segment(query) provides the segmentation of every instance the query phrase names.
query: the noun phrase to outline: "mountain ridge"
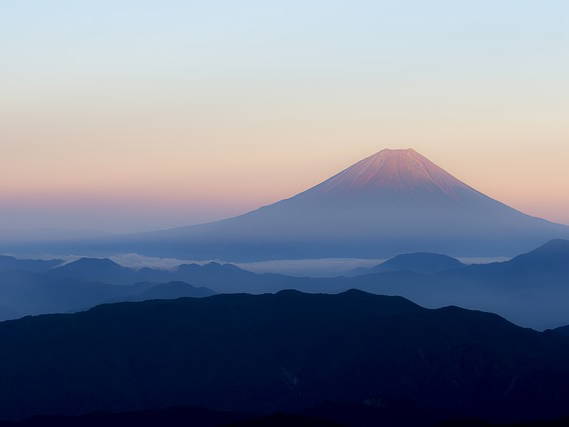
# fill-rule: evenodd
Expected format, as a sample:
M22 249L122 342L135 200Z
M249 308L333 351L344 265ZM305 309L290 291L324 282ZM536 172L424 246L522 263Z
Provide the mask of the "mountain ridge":
M417 252L419 253L402 254L398 255L370 268L360 268L352 270L348 275L359 275L395 271L409 271L419 273L436 273L457 268L465 267L465 264L455 258L445 255L426 252Z
M179 253L198 259L206 254L211 258L234 260L284 259L341 257L381 258L393 256L399 253L422 252L446 253L455 256L505 256L531 249L541 242L556 238L569 237L569 227L527 215L487 196L459 180L414 150L383 150L354 164L331 178L292 197L239 216L212 223L138 235L133 241L144 251L150 251L166 242Z
M429 182L435 188L448 195L454 195L454 188L474 190L463 182L457 179L436 165L413 149L384 149L358 162L318 185L305 192L319 191L328 192L332 190L351 191L364 187L388 187L395 186L400 188Z
M63 251L80 255L99 256L121 253L137 253L142 255L199 260L218 259L230 262L286 259L331 258L389 258L401 253L428 252L447 254L454 257L477 257L510 256L529 250L546 241L557 238L569 238L569 227L525 214L485 195L452 175L412 149L402 150L383 150L358 162L319 184L291 197L238 216L218 221L186 227L90 240L54 243L43 247L42 252L59 253Z
M455 305L499 313L518 324L544 330L568 324L569 320L565 303L569 298L569 242L554 241L505 262L464 266L436 272L430 264L400 265L393 271L366 271L361 275L326 278L295 277L271 273L254 273L232 265L213 263L204 265L190 264L180 266L177 270L158 270L147 268L137 270L116 266L117 275L110 275L103 269L55 268L43 274L5 272L0 278L0 320L24 315L58 311L76 311L118 297L122 300L132 299L131 293L144 292L139 287L140 283L155 284L182 281L198 287L206 287L217 293L258 293L277 292L283 289L295 289L307 292L337 293L353 288L380 294L403 296L428 307L439 307L443 305ZM99 262L99 260L77 263L83 266ZM109 261L101 260L102 265L108 265ZM542 261L545 252L547 264Z
M258 411L269 412L313 407L324 402L365 403L396 398L416 402L417 406L501 419L566 415L569 392L569 341L565 337L521 328L493 314L450 307L434 310L424 308L404 298L351 291L336 295L284 291L276 294L251 295L243 294L102 305L82 313L31 317L0 323L0 343L4 350L0 373L5 386L0 389L0 418L23 418L38 414L78 414L96 411L116 411L148 409L179 405L193 405L221 410Z

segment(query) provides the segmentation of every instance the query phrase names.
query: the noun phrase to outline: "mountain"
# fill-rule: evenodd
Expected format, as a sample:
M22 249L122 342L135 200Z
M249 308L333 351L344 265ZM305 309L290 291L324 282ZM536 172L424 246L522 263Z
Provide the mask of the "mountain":
M311 408L329 402L381 407L391 401L405 401L417 407L461 415L504 420L565 416L569 407L569 340L561 336L520 328L495 315L452 307L429 310L400 297L379 296L353 290L338 295L308 294L292 291L260 295L236 294L197 298L102 305L83 313L30 317L0 323L1 362L0 367L0 419L29 417L38 414L75 415L97 411L130 411L187 405L226 411L270 413Z
M561 335L569 337L569 326L564 326L555 329L554 332Z
M86 277L52 276L51 272L44 274L21 272L5 272L0 274L0 320L8 320L31 315L80 311L107 302L155 299L168 299L192 296L199 297L212 295L215 291L202 287L195 287L185 283L134 283L127 285L117 285L99 282L95 279L90 280Z
M243 285L247 282L256 283L261 281L261 276L239 268L235 265L212 262L205 264L183 264L172 270L154 269L150 268L134 269L122 266L108 258L82 258L49 271L48 276L54 279L72 279L84 281L93 281L117 285L129 285L146 282L156 283L179 282L187 282L200 285L212 286L224 292L242 292L246 291L259 292L266 290L261 287Z
M106 284L86 281L81 281L70 279L51 278L44 274L21 272L5 272L0 275L0 296L3 306L11 311L4 314L2 319L18 317L22 315L64 312L74 310L80 310L103 302L109 299L130 295L134 290Z
M0 421L0 427L91 427L127 427L131 426L146 427L164 426L169 427L227 427L241 421L249 420L253 421L257 419L247 414L225 412L209 410L204 408L182 407L162 408L151 410L120 412L93 413L75 416L38 416L23 420L13 421Z
M569 280L569 240L559 239L555 239L526 254L520 255L510 261L503 264L510 270L517 270L519 274L540 274L565 275Z
M29 419L17 421L0 421L0 427L102 427L123 427L127 426L148 427L164 426L169 427L321 427L347 427L349 424L341 424L334 422L325 414L319 418L311 414L280 413L268 415L264 414L245 414L237 412L215 411L204 408L184 407L177 407L141 411L94 413L76 416L37 416ZM416 423L402 425L416 427ZM401 425L396 423L395 427Z
M465 265L457 259L444 255L428 253L414 253L399 255L389 259L385 262L371 268L359 268L352 271L350 275L357 275L396 271L409 271L419 273L435 273L456 268L464 267Z
M59 278L76 279L115 284L128 284L133 283L137 280L134 278L135 270L124 267L109 259L103 258L81 258L77 260L63 265L53 269L48 274L54 278Z
M370 405L338 404L329 403L305 410L286 413L281 412L269 415L209 410L205 408L183 407L165 408L125 412L100 412L74 416L36 416L28 419L16 421L0 421L0 427L102 427L123 427L127 426L148 427L162 426L173 427L327 427L367 427L378 426L401 427L549 427L568 427L569 418L537 420L520 423L497 424L477 419L459 420L451 418L449 414L424 411L415 407L406 406L404 401L389 407L385 401L380 407Z
M350 286L376 293L405 296L429 307L451 304L498 313L519 324L541 329L556 327L568 323L567 301L569 301L569 240L553 240L528 253L515 257L510 261L487 264L472 265L431 274L414 274L399 272L367 275L353 278Z
M340 257L358 258L384 258L403 253L428 252L451 254L455 256L508 256L528 250L546 241L557 238L569 238L569 227L526 215L481 193L457 179L412 149L404 150L383 150L359 162L320 184L292 197L237 217L206 224L80 243L74 242L74 251L106 253L136 253L158 256L172 256L188 259L222 259L230 261Z
M21 271L39 273L48 271L48 270L57 266L63 264L64 260L43 260L21 259L9 256L0 256L0 272L13 271Z
M466 308L495 312L518 324L539 329L553 328L569 323L566 302L569 298L569 241L554 240L534 250L505 262L457 267L453 259L435 255L419 256L415 254L395 257L389 265L402 271L368 271L356 277L317 278L295 277L277 274L256 274L229 264L209 263L204 265L186 264L172 270L145 269L136 270L120 266L110 260L100 259L81 260L53 269L44 274L0 273L0 319L10 319L29 314L75 311L105 302L141 299L138 294L157 284L165 284L164 293L158 297L168 297L167 284L171 282L185 282L197 287L207 287L209 292L224 293L239 293L246 292L256 294L291 289L307 292L338 293L352 288L385 295L400 295L432 308L448 305L459 305ZM439 270L441 260L456 268L432 273L423 271ZM203 296L197 288L193 294L184 294L182 286L180 296Z
M135 295L129 300L134 301L141 301L159 299L175 299L185 297L205 297L214 295L215 292L205 287L196 287L184 282L170 282L152 286L146 290Z
M527 253L515 257L509 261L474 265L469 266L463 271L450 271L446 274L452 276L456 274L473 278L477 278L484 279L490 276L497 278L506 278L516 281L517 287L526 283L530 286L535 283L536 279L547 282L547 286L555 283L561 286L569 285L569 240L555 239Z
M196 264L185 264L178 266L175 270L169 271L148 269L143 269L139 271L140 277L148 281L167 281L162 279L169 278L170 281L184 281L211 287L218 292L261 292L269 290L261 285L262 281L268 282L279 275L269 275L265 276L267 280L263 280L264 275L259 275L242 269L232 264L222 264L215 262L210 262L202 265Z
M150 268L134 269L122 266L109 259L84 258L51 270L46 274L51 280L63 279L83 281L93 281L117 285L131 285L143 283L153 283L184 282L199 286L205 286L218 293L255 293L274 292L288 288L303 289L311 289L312 278L299 278L278 274L265 273L259 274L242 269L232 264L222 264L215 262L211 262L204 264L183 264L172 270L154 269ZM329 278L315 289L334 292L345 289L344 287L332 285L342 278Z

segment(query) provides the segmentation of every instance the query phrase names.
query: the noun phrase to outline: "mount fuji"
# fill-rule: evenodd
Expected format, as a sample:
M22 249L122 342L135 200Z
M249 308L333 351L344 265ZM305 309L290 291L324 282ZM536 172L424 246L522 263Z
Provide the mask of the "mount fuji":
M115 251L134 251L145 255L170 256L198 259L221 259L232 261L340 257L381 258L409 252L435 252L458 256L508 256L529 250L551 239L569 237L569 227L527 215L487 196L462 182L412 149L394 150L386 149L362 160L320 184L292 197L239 216L211 223L129 236L113 241L108 249Z

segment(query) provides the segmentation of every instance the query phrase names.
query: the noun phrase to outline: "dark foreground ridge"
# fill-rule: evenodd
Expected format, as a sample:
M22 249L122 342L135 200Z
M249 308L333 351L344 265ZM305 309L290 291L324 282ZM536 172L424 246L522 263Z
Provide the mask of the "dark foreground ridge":
M429 426L435 427L569 427L569 417L552 420L539 420L517 423L492 423L481 420L465 419L442 420L446 414L434 414L408 407L384 408L379 409L363 405L334 405L329 403L320 407L294 413L277 413L266 415L218 411L201 408L185 407L166 408L155 410L146 410L131 412L101 412L75 416L38 416L19 421L0 421L0 427L102 427L123 427L127 426L148 427L160 426L165 427L311 427L369 427L374 426L407 427Z
M436 310L427 310L403 298L374 295L352 290L338 295L308 294L288 290L275 294L253 295L242 294L103 305L82 313L31 317L0 323L1 362L0 367L0 419L19 419L41 414L74 415L99 411L134 411L176 406L192 406L232 412L265 413L300 411L330 402L380 408L387 402L400 401L424 411L501 420L512 420L566 416L569 406L569 340L564 336L517 327L496 315L450 307Z
M305 414L291 414L279 413L267 415L236 413L216 411L200 408L178 407L146 411L115 413L95 413L77 416L40 416L25 420L13 422L0 422L0 427L49 427L53 426L62 427L123 427L127 426L148 427L238 427L339 427L345 425L332 421L328 417L320 418Z

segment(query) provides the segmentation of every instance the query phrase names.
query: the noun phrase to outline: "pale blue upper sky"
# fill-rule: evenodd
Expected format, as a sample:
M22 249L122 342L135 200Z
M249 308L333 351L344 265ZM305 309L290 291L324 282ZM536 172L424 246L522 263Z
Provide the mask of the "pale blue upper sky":
M395 82L432 78L455 81L477 75L480 80L508 76L515 80L530 79L541 73L548 78L545 84L562 83L569 70L568 44L569 40L569 3L560 0L440 1L319 1L189 1L99 0L95 2L68 0L5 1L0 8L3 72L15 79L11 83L18 87L24 83L48 91L49 87L75 89L72 83L85 84L88 77L136 80L173 79L172 83L206 81L218 78L251 78L291 80L316 76L326 79L381 73Z
M295 193L356 160L385 147L412 146L475 187L528 212L569 223L569 125L569 2L558 0L400 1L326 0L300 1L64 0L6 0L0 6L0 116L1 169L0 176L1 229L15 223L21 226L103 228L111 230L146 229L192 223L236 213ZM103 217L105 225L94 224Z

